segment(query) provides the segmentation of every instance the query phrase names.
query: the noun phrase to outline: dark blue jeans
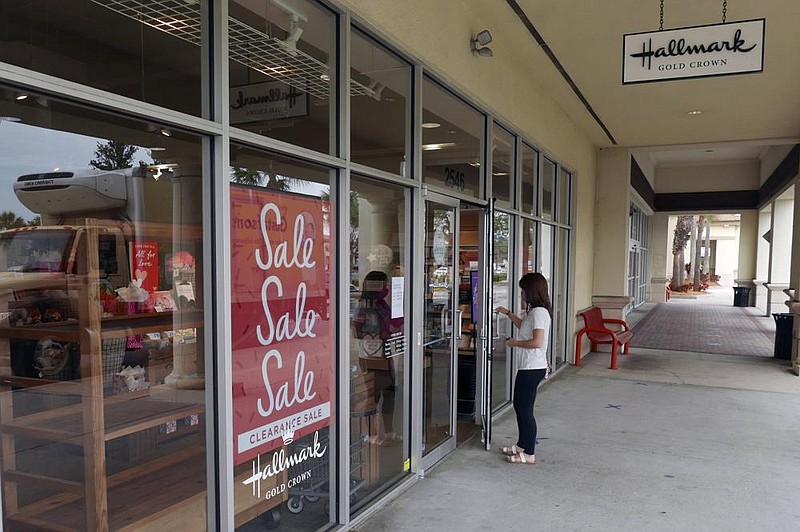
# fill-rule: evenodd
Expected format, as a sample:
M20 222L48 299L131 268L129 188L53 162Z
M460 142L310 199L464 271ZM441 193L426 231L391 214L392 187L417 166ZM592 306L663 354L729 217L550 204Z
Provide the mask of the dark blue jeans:
M519 436L516 446L522 448L526 454L533 455L535 451L537 432L537 426L534 414L534 405L539 383L543 380L546 370L541 368L533 370L519 370L516 374L513 397L513 403L517 420Z

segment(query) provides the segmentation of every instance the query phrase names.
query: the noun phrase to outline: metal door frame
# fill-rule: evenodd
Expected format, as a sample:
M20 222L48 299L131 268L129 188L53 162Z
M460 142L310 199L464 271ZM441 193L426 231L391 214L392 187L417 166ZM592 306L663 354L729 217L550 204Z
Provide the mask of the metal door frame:
M423 333L424 323L421 319L417 327L418 350L415 354L415 379L419 384L414 387L415 392L413 400L418 406L412 410L419 413L414 418L414 425L417 432L416 445L418 460L416 471L423 477L425 471L440 461L457 447L457 380L458 376L457 351L458 343L455 338L451 341L450 361L452 370L450 376L450 422L452 429L452 435L427 454L423 454L424 418L424 356ZM424 248L427 237L425 224L428 203L437 203L455 209L453 243L453 262L454 288L451 294L451 319L454 326L458 311L458 278L457 263L459 242L460 216L461 207L459 199L428 191L427 187L423 187L418 226L422 229L423 238L420 240L422 248L418 248L420 258L419 262L424 270ZM419 307L421 317L425 313L423 298ZM424 272L420 277L423 282L427 276ZM424 285L421 290L424 294Z

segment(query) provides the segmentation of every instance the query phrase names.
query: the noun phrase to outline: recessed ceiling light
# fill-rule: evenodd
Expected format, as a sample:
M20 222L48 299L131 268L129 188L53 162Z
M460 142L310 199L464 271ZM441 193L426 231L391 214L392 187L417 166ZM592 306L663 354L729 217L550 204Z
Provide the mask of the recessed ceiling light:
M480 167L480 163L478 162L469 162L468 164L473 167Z
M429 151L440 150L444 148L451 147L456 145L456 143L449 142L447 143L442 143L428 144L422 145L422 151Z
M24 100L28 98L28 95L26 94L20 94L16 96L16 100Z
M22 118L10 116L0 116L0 122L6 121L7 122L20 122Z
M147 149L150 151L165 151L166 148L162 147L151 147Z
M165 128L161 128L160 133L164 136L169 137L171 136L171 132L169 129Z
M330 76L327 74L321 74L320 77L320 79L324 81L328 81L330 80Z
M421 126L422 128L431 129L441 127L441 124L436 122L425 122L427 123L422 123Z
M692 110L687 112L688 115L697 115L702 114L703 111L701 110Z
M510 174L507 172L493 172L492 176L507 176Z

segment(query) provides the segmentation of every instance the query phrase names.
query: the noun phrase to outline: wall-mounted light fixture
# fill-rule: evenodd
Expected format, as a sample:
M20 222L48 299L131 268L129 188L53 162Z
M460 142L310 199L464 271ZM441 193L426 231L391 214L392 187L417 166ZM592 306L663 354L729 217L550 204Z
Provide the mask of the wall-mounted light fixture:
M478 55L486 57L493 57L493 51L487 46L492 42L493 38L489 30L481 30L475 37L470 40L470 48L472 52Z

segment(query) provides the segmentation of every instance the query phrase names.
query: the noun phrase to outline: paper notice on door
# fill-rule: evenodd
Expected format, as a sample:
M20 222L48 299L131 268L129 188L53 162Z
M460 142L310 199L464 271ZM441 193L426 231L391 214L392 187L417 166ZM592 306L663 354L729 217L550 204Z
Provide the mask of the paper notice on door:
M391 277L392 284L391 291L391 315L392 319L403 317L404 307L404 277Z

